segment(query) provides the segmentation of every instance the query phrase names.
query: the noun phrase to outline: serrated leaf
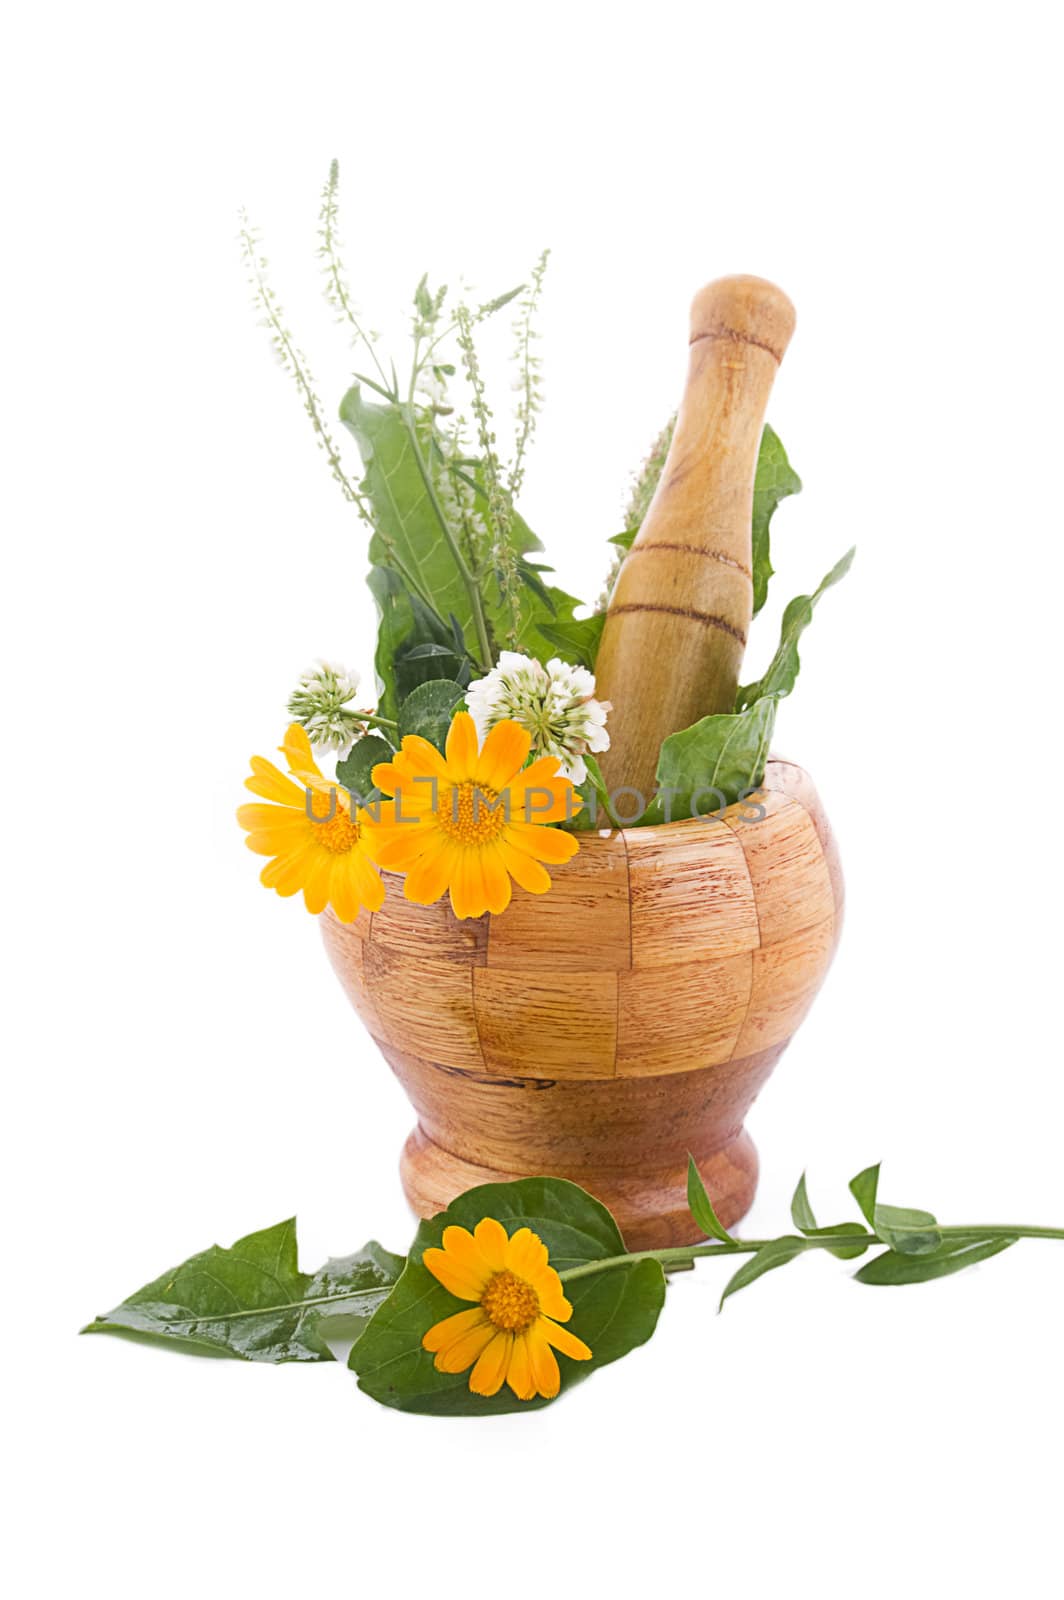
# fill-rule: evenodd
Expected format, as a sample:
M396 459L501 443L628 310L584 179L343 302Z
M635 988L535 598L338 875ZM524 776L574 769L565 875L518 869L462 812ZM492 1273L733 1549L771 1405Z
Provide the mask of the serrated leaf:
M791 1202L791 1216L795 1226L801 1233L808 1233L816 1230L818 1225L808 1198L805 1173L802 1173Z
M689 1153L687 1179L687 1197L689 1209L696 1223L707 1237L713 1237L725 1243L731 1244L736 1243L718 1218L693 1157Z
M942 1236L936 1226L936 1218L929 1212L917 1209L896 1207L877 1203L874 1212L874 1226L877 1236L895 1250L905 1255L923 1255L937 1249L942 1242Z
M365 800L375 792L371 774L374 765L389 760L393 752L392 747L385 739L374 733L368 733L354 744L348 754L336 764L336 781L349 791Z
M352 1350L349 1364L359 1377L359 1387L384 1404L406 1411L448 1416L532 1411L549 1402L539 1399L522 1403L507 1388L489 1399L470 1393L467 1373L447 1374L436 1371L433 1356L422 1348L421 1340L432 1324L469 1306L449 1293L421 1263L425 1248L440 1245L444 1227L455 1223L471 1229L486 1215L498 1219L511 1234L525 1224L534 1230L548 1247L551 1263L558 1271L625 1253L622 1237L609 1211L576 1185L557 1178L529 1178L510 1183L485 1185L464 1193L442 1213L420 1225L402 1277ZM645 1259L574 1280L563 1286L574 1311L566 1326L592 1348L592 1360L580 1362L559 1358L563 1394L598 1368L620 1358L652 1335L664 1299L665 1281L659 1262Z
M812 595L801 595L792 600L785 609L781 625L781 636L779 646L764 676L751 684L740 687L737 693L735 709L739 713L767 696L777 700L791 694L800 670L798 647L802 634L811 622L817 604L826 590L838 583L852 567L856 547L852 547L832 568Z
M213 1246L160 1276L81 1330L85 1333L110 1333L191 1350L268 1363L332 1361L333 1357L321 1335L323 1318L342 1311L345 1319L366 1320L384 1302L405 1262L373 1241L352 1256L332 1259L312 1277L298 1270L295 1218L291 1218L273 1227L248 1235L227 1249Z
M753 497L752 532L752 567L754 592L753 611L755 616L766 602L769 580L773 573L770 555L770 525L774 512L783 499L802 490L801 480L790 464L778 435L766 423L760 443Z
M995 1256L1016 1243L1016 1236L987 1239L947 1240L932 1253L917 1255L900 1253L894 1250L885 1251L861 1268L854 1276L859 1282L878 1286L895 1286L929 1281L954 1274Z
M720 1306L732 1295L755 1281L764 1274L786 1264L811 1247L807 1240L793 1236L783 1236L765 1244L747 1259L726 1285L721 1297Z
M854 1196L868 1224L874 1228L875 1209L881 1163L876 1163L857 1174L849 1183L849 1189Z
M400 738L412 734L422 736L442 752L456 708L464 699L464 689L456 681L445 679L433 679L416 688L404 701L399 711L398 728Z

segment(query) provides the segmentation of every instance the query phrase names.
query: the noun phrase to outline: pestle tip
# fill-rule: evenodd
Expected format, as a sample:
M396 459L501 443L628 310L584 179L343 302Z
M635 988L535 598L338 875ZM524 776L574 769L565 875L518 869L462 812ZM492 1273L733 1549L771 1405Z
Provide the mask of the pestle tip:
M692 303L690 343L706 338L732 339L766 348L778 362L782 359L794 330L796 315L791 301L783 291L767 280L752 275L734 275L714 280L698 291Z

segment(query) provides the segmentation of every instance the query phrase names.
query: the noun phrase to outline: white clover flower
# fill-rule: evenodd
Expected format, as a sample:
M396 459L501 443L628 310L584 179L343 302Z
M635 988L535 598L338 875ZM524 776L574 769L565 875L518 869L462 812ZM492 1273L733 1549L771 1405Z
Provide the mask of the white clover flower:
M321 660L302 674L288 702L289 715L304 727L314 747L320 750L335 750L342 755L347 753L355 739L364 735L366 725L362 715L350 705L358 691L359 675L338 663Z
M609 749L610 739L605 727L610 704L595 699L595 677L587 669L553 658L544 666L540 661L512 651L502 651L498 664L484 677L468 684L466 702L482 742L489 729L501 720L512 719L530 731L534 754L554 756L560 761L560 772L578 786L588 777L584 754Z

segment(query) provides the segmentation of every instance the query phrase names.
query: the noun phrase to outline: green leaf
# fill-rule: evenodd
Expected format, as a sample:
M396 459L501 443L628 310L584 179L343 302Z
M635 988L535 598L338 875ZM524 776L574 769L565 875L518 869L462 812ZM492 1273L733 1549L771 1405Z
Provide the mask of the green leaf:
M818 1225L808 1198L805 1173L803 1173L796 1188L791 1204L791 1216L795 1226L801 1233L807 1234L815 1231Z
M868 1224L874 1228L876 1200L881 1163L877 1163L863 1170L850 1181L849 1188L857 1201Z
M246 1236L227 1250L214 1245L156 1279L80 1331L87 1333L110 1333L194 1351L268 1363L332 1361L333 1357L322 1337L322 1319L339 1313L363 1323L383 1302L402 1271L404 1260L372 1241L354 1255L332 1259L312 1277L298 1270L295 1218L291 1218L275 1226Z
M658 795L633 826L678 820L695 815L708 815L753 793L762 781L776 716L776 700L767 698L738 714L719 714L703 718L691 727L668 737L662 742L657 771Z
M874 1211L874 1226L877 1236L895 1250L905 1255L923 1255L937 1249L942 1242L942 1237L936 1226L936 1218L928 1211L890 1206L876 1203Z
M766 1273L786 1264L811 1247L807 1240L793 1236L783 1236L767 1243L747 1259L729 1281L722 1294L720 1304L721 1309L729 1297L747 1286Z
M769 580L773 573L770 557L770 523L775 510L783 499L801 491L801 480L790 465L781 441L770 426L765 425L760 443L753 496L752 543L754 594L753 613L757 614L765 604Z
M365 801L375 792L371 774L373 766L389 760L393 753L392 746L384 739L373 733L369 733L354 744L347 756L336 764L336 782Z
M863 1253L875 1239L860 1223L846 1222L822 1228L817 1224L807 1193L805 1173L802 1174L792 1200L791 1209L792 1220L800 1233L813 1240L819 1240L840 1235L852 1236L853 1244L836 1244L821 1246L838 1259L851 1259Z
M626 1247L608 1210L575 1184L552 1178L529 1178L510 1183L484 1185L464 1193L439 1215L420 1225L402 1277L352 1350L349 1364L359 1377L359 1387L384 1404L403 1410L438 1415L485 1415L536 1409L549 1402L539 1399L522 1403L507 1387L490 1399L470 1393L467 1373L447 1374L436 1371L433 1356L421 1347L422 1336L438 1321L469 1307L442 1287L421 1262L425 1248L440 1245L444 1228L455 1223L471 1229L486 1215L498 1219L511 1234L525 1224L534 1230L548 1247L551 1263L558 1271L623 1254ZM592 1349L591 1361L576 1362L559 1355L563 1394L598 1368L621 1357L652 1336L664 1298L665 1278L659 1263L645 1259L576 1279L564 1285L574 1313L566 1326Z
M696 1223L705 1235L729 1244L736 1242L719 1221L693 1157L689 1153L687 1180L687 1197L689 1209Z
M420 735L442 752L455 710L463 700L465 690L458 683L448 679L433 679L414 689L401 706L398 719L400 737L410 734Z
M374 566L387 568L400 579L409 605L420 603L427 615L420 620L421 635L429 628L432 638L419 637L406 643L453 644L453 636L443 618L456 620L467 652L479 663L471 599L445 537L418 462L415 440L426 471L436 470L439 444L430 418L418 411L411 423L401 407L366 403L357 384L346 393L340 407L341 420L356 439L365 470L361 488L372 508L377 526L369 545ZM523 594L516 648L534 656L542 653L537 627L540 621L568 622L579 600L548 584L533 573ZM496 638L505 638L511 618L493 579L481 585L488 625ZM516 510L510 516L509 543L517 559L543 547ZM482 512L488 505L481 465L473 462L471 471L461 476L475 489ZM405 636L391 628L392 657ZM377 671L384 682L389 677L381 662L379 647ZM459 677L452 664L446 676Z
M850 571L855 553L854 546L837 562L812 595L801 595L792 600L786 608L782 619L780 644L764 676L755 682L740 688L737 693L736 711L740 712L767 696L779 699L789 695L793 689L800 669L798 645L804 630L812 620L815 607L825 591L839 582Z
M836 1225L808 1230L807 1237L811 1240L821 1241L826 1237L846 1235L853 1239L853 1243L840 1243L821 1246L837 1259L850 1259L860 1256L871 1246L877 1242L876 1236L870 1233L859 1223L848 1221Z
M362 489L372 508L377 525L370 541L369 554L375 566L387 567L400 577L408 596L415 596L441 620L453 613L459 620L466 643L475 637L470 599L452 555L446 543L415 454L414 442L401 407L364 402L357 384L344 395L339 416L356 440L364 466ZM413 427L423 461L428 464L433 446L432 423L422 414L418 414ZM450 633L446 626L436 642L448 644Z
M876 1257L854 1274L858 1282L879 1286L893 1286L923 1282L954 1274L997 1255L1016 1242L1016 1236L984 1239L947 1240L931 1253L919 1255L904 1254L890 1249Z
M581 665L593 671L605 621L605 612L597 612L585 618L575 618L562 622L555 620L537 622L538 632L561 653L562 658L569 663Z
M410 593L399 574L388 566L374 566L367 576L367 582L376 602L378 614L378 631L375 664L379 693L379 714L395 721L400 701L421 683L439 677L458 679L458 663L451 629Z

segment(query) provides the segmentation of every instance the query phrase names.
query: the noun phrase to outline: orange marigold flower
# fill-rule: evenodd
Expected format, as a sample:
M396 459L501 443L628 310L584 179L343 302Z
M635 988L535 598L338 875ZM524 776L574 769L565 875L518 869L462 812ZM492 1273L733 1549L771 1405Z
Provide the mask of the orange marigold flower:
M307 910L317 915L330 903L340 921L353 922L362 906L372 911L380 908L384 898L384 884L372 863L370 832L365 811L353 809L346 790L324 778L313 758L309 738L299 723L290 725L281 752L287 756L291 776L285 776L274 764L257 755L251 758L252 776L244 781L247 788L272 804L246 804L237 810L237 820L248 831L247 846L253 852L271 857L260 874L261 883L288 897L302 889ZM308 815L308 789L314 818Z
M468 1386L473 1393L492 1397L506 1382L519 1399L552 1398L560 1391L560 1371L551 1346L575 1360L590 1360L592 1350L557 1322L569 1320L573 1306L565 1299L559 1274L550 1266L547 1246L525 1225L509 1237L502 1223L492 1218L483 1218L471 1233L460 1225L444 1228L441 1248L426 1249L422 1263L450 1293L463 1300L476 1302L474 1309L460 1312L435 1324L422 1338L423 1348L435 1353L435 1367L441 1372L458 1373L472 1367Z
M373 767L373 783L394 800L381 802L373 849L380 867L406 873L405 898L420 904L434 904L448 890L455 917L464 918L505 911L511 899L511 878L530 893L545 893L552 883L543 863L562 864L578 851L577 837L551 826L576 814L583 802L572 784L558 775L559 761L545 756L525 767L531 744L530 733L511 719L496 723L480 748L473 718L463 711L452 720L443 756L424 738L408 734L392 760Z

